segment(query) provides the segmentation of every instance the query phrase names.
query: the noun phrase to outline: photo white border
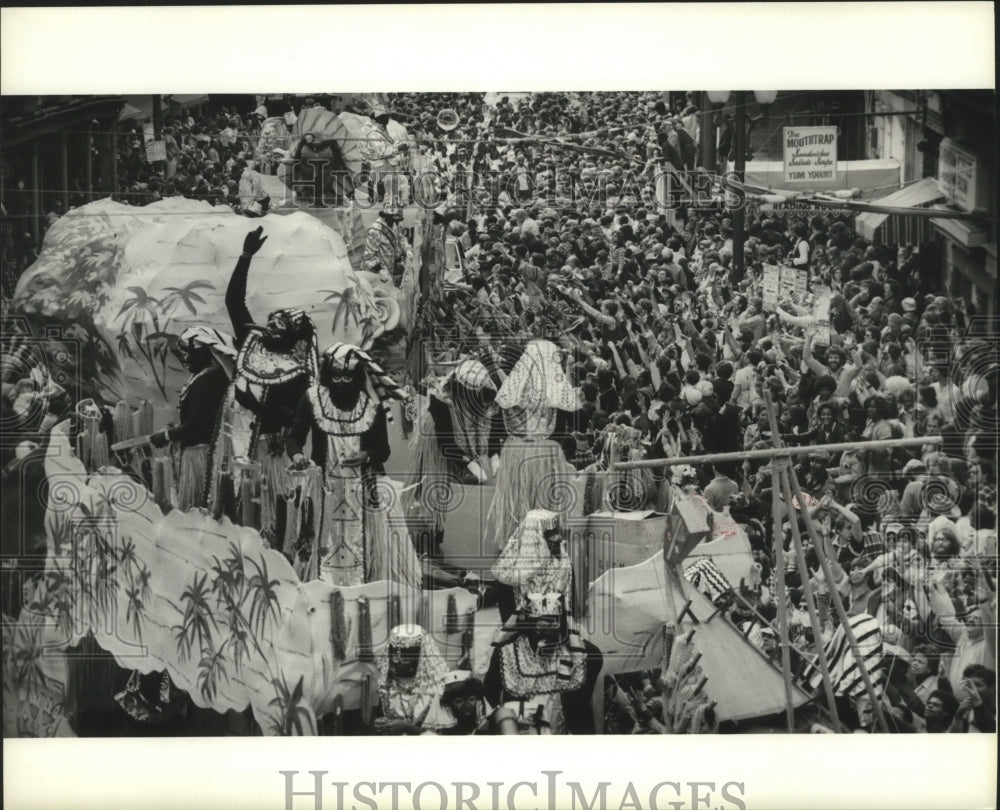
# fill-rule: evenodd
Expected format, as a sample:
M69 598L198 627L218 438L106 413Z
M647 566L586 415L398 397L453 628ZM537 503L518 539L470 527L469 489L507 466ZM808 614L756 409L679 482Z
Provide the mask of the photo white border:
M824 3L288 7L7 8L0 10L0 93L7 95L171 92L284 92L437 90L778 89L995 88L994 8L989 2L952 3ZM996 736L752 736L507 739L372 739L3 740L5 808L284 808L284 770L326 770L330 781L502 781L543 780L542 770L562 770L561 780L579 780L591 793L599 781L650 785L662 781L744 782L743 798L748 810L792 808L978 808L995 806ZM294 810L315 807L309 799L297 798ZM564 792L553 807L569 806ZM336 807L329 792L321 807Z

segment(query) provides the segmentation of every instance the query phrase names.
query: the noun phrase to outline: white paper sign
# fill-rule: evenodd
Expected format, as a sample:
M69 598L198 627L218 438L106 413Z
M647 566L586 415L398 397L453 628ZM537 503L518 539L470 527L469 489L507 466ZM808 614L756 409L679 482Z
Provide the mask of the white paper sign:
M837 126L813 126L811 127L783 127L783 140L784 178L786 183L808 185L820 182L837 181Z

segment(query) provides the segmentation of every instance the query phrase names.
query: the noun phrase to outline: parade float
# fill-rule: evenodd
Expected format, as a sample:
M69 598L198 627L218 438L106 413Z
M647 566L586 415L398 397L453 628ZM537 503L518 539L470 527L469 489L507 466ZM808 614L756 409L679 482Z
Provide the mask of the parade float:
M26 498L22 508L42 508L46 553L22 579L24 602L16 618L4 624L4 708L11 736L72 736L106 728L117 712L111 698L125 711L150 723L174 701L163 696L184 693L202 714L185 733L203 733L204 711L217 718L249 713L258 732L267 735L334 733L348 711L366 724L377 701L378 658L384 651L391 628L401 623L420 622L452 668L471 658L477 596L462 588L423 591L383 580L350 587L334 587L321 580L301 581L281 548L270 548L253 525L247 503L238 523L198 508L183 512L172 507L169 458L155 454L132 465L138 449L110 453L94 406L77 408L82 429L74 437L70 421L54 427L44 451L45 503L34 505ZM127 413L112 431L111 440L143 428L149 412ZM158 705L148 706L135 682L150 676L166 685ZM123 672L133 676L119 694Z
M94 365L80 369L88 393L112 404L124 398L134 405L146 399L157 408L172 406L186 375L171 353L177 337L188 325L205 325L227 333L231 330L224 302L226 286L252 221L228 208L182 198L170 198L139 208L104 199L70 211L47 231L40 257L19 280L10 314L63 330L64 339L76 342L85 356L96 358ZM315 321L323 346L340 340L367 347L386 332L398 328L400 306L384 288L375 287L352 269L342 237L302 211L261 219L268 240L250 272L248 308L260 323L271 310L287 307L301 308Z
M368 223L362 211L374 212L377 208L368 196L367 178L371 178L373 191L376 186L376 174L398 172L400 145L412 145L405 127L391 119L382 124L373 118L344 110L336 113L319 106L302 109L287 136L287 153L278 166L277 177L294 197L298 206L336 230L345 241L352 266L360 266ZM356 181L365 182L360 190L367 201L364 210L353 203ZM371 115L378 117L385 115L385 109L376 104Z
M454 597L396 591L394 608L386 586L370 582L357 593L315 594L318 583L300 583L282 549L270 549L255 529L250 499L245 500L241 525L201 510L177 511L171 457L148 446L148 436L172 420L178 395L188 376L175 353L178 336L191 324L231 331L223 296L252 221L226 208L174 197L139 209L104 199L69 212L48 230L40 257L19 281L4 337L4 388L30 382L29 403L13 402L19 451L9 459L10 471L25 480L5 482L5 537L41 545L32 570L4 583L23 595L16 622L5 623L5 703L21 737L72 733L75 712L68 684L81 678L65 653L85 642L139 673L162 672L199 707L219 712L250 710L263 733L316 733L315 721L351 683L346 709L370 708L375 690L363 692L349 666L352 660L374 679L374 658L388 621L421 619L422 604L442 597L441 616L454 614ZM247 306L256 321L278 308L299 307L314 320L322 346L343 341L368 348L400 326L397 300L352 270L341 236L305 213L294 212L261 220L268 239L250 271ZM66 400L74 418L45 434L31 418L50 394ZM335 642L330 662L314 657L308 626L317 612L336 625L320 632ZM6 546L5 553L23 564L26 549ZM294 614L300 620L280 629L281 622ZM476 599L464 590L457 596L462 603ZM325 686L310 683L321 672ZM357 599L370 603L359 614ZM70 439L73 424L83 431Z

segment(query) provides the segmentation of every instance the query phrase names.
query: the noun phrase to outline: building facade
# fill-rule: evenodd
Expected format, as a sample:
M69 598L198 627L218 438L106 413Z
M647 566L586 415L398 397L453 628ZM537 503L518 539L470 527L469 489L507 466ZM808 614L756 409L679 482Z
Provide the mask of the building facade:
M931 206L968 215L960 219L931 219L930 227L907 230L919 233L920 252L932 254L937 277L928 279L935 288L974 304L977 314L996 316L997 235L996 164L996 96L992 91L875 91L868 93L868 158L895 158L900 164L903 184L915 183L927 177L937 180L937 195Z
M117 119L124 102L124 98L108 96L60 96L56 97L4 97L0 103L0 156L3 168L0 192L7 216L19 219L19 230L30 233L37 242L44 231L43 218L52 211L64 213L71 207L71 202L80 199L85 201L112 194L117 188L115 138Z

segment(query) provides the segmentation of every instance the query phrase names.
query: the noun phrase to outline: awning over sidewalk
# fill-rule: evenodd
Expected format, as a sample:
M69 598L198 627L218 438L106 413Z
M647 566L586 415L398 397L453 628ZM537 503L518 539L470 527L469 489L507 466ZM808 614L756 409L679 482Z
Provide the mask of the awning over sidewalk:
M930 232L930 222L922 217L908 217L904 215L892 215L884 213L867 212L858 215L855 222L856 232L865 239L876 241L876 233L881 229L878 240L890 244L918 244L926 240ZM903 208L924 206L943 197L935 178L925 178L917 182L891 193L872 202L876 204Z
M171 104L176 105L183 109L208 103L210 98L204 94L174 94L165 96L165 100Z
M815 192L830 192L858 188L863 199L869 199L877 190L898 185L900 178L900 163L893 159L838 161L836 180L818 181L807 186L799 186L787 183L784 176L784 165L782 161L748 161L745 168L744 181L746 185L772 190L779 195L785 191L797 191L803 194ZM735 170L735 164L731 161L726 165L729 171Z

